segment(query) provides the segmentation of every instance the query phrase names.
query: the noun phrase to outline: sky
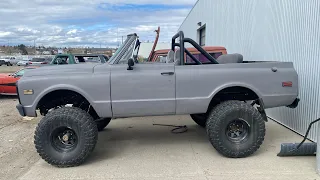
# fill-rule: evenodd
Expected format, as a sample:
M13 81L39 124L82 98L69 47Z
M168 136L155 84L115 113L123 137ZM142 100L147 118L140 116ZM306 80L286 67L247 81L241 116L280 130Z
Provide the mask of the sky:
M46 46L69 47L116 47L127 34L134 33L138 34L142 42L155 40L155 31L159 25L161 29L159 42L170 42L170 38L176 33L179 27L197 0L97 0L37 0L0 0L0 45L15 45L20 44L33 45L35 41L36 46L42 45Z

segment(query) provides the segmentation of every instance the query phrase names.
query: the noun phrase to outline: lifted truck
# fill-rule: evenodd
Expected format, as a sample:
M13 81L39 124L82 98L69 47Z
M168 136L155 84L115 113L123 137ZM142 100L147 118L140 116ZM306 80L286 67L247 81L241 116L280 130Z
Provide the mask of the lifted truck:
M17 83L19 102L17 109L22 116L37 116L36 110L39 110L43 117L36 128L34 141L37 152L49 164L59 167L77 166L84 162L93 150L97 142L98 132L106 127L112 118L185 114L190 115L195 122L206 129L209 141L218 152L227 157L236 158L246 157L258 150L265 137L265 123L267 119L264 109L285 106L295 108L298 104L298 76L292 62L256 61L243 61L242 56L238 54L224 54L215 59L190 38L185 38L183 32L181 31L172 37L172 48L168 53L166 63L154 63L150 62L140 63L137 60L140 43L137 34L130 34L115 54L107 63L100 64L57 66L47 66L27 72ZM203 63L193 56L185 47L185 43L190 43L210 61ZM185 63L184 57L186 53L194 61ZM175 43L178 37L180 43Z

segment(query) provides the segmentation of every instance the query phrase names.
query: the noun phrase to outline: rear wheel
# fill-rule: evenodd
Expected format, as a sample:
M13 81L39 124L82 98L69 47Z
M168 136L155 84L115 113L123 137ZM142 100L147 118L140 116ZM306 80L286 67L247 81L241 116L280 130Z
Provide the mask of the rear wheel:
M80 165L89 155L95 147L97 141L98 135L98 130L96 125L92 117L85 111L79 108L73 107L63 107L51 111L41 120L36 129L34 139L35 146L37 151L42 158L43 159L50 164L59 167L70 167Z
M226 101L219 104L213 108L209 116L206 124L206 128L209 139L214 148L221 154L227 157L236 158L246 157L252 154L257 151L264 140L265 132L265 122L262 116L256 108L247 103L231 100L233 101Z
M192 114L190 115L191 117L194 121L195 122L196 122L199 126L204 127L206 126L207 116L208 118L207 114Z

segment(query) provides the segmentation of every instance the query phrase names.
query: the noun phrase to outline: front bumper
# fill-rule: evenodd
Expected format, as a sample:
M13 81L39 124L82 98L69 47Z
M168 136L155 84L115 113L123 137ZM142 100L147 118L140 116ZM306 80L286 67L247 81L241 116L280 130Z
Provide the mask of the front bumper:
M293 108L296 108L298 105L300 101L299 97L298 99L297 97L293 102L293 103L285 107Z
M21 104L17 104L19 105L16 105L16 107L18 111L21 116L26 116L24 109L24 108Z

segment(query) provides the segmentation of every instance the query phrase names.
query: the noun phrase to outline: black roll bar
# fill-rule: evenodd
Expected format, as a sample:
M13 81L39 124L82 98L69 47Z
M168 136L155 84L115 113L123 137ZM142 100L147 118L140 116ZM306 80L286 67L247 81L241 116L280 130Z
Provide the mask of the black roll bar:
M200 64L202 64L201 61L200 61L193 56L187 49L186 47L185 50L185 51L187 55L193 59L193 61L197 62L195 63L199 65ZM180 44L179 43L175 43L175 46L179 46L180 48ZM184 59L183 60L184 62Z
M183 31L180 31L172 37L172 39L171 50L175 51L175 46L179 46L181 48L179 49L184 49L183 51L180 51L180 58L182 62L180 63L183 64L184 64L184 52L185 52L196 62L202 64L200 61L196 60L196 59L189 51L185 49L184 45L185 42L187 42L191 44L201 53L209 60L213 63L215 64L219 64L216 60L215 58L214 58L208 53L199 45L193 40L189 38L184 38L184 34ZM178 43L175 42L175 40L179 37L180 42Z
M209 60L215 64L219 64L216 60L215 58L214 58L202 48L201 47L200 45L199 45L193 40L189 38L184 38L185 43L186 42L189 42L191 44L199 51Z
M171 48L174 52L175 50L175 45L176 45L175 41L179 36L180 43L179 41L180 53L180 62L181 60L180 64L184 64L184 49L185 49L184 46L184 35L183 31L180 31L172 37L172 46ZM183 50L181 50L182 48Z

